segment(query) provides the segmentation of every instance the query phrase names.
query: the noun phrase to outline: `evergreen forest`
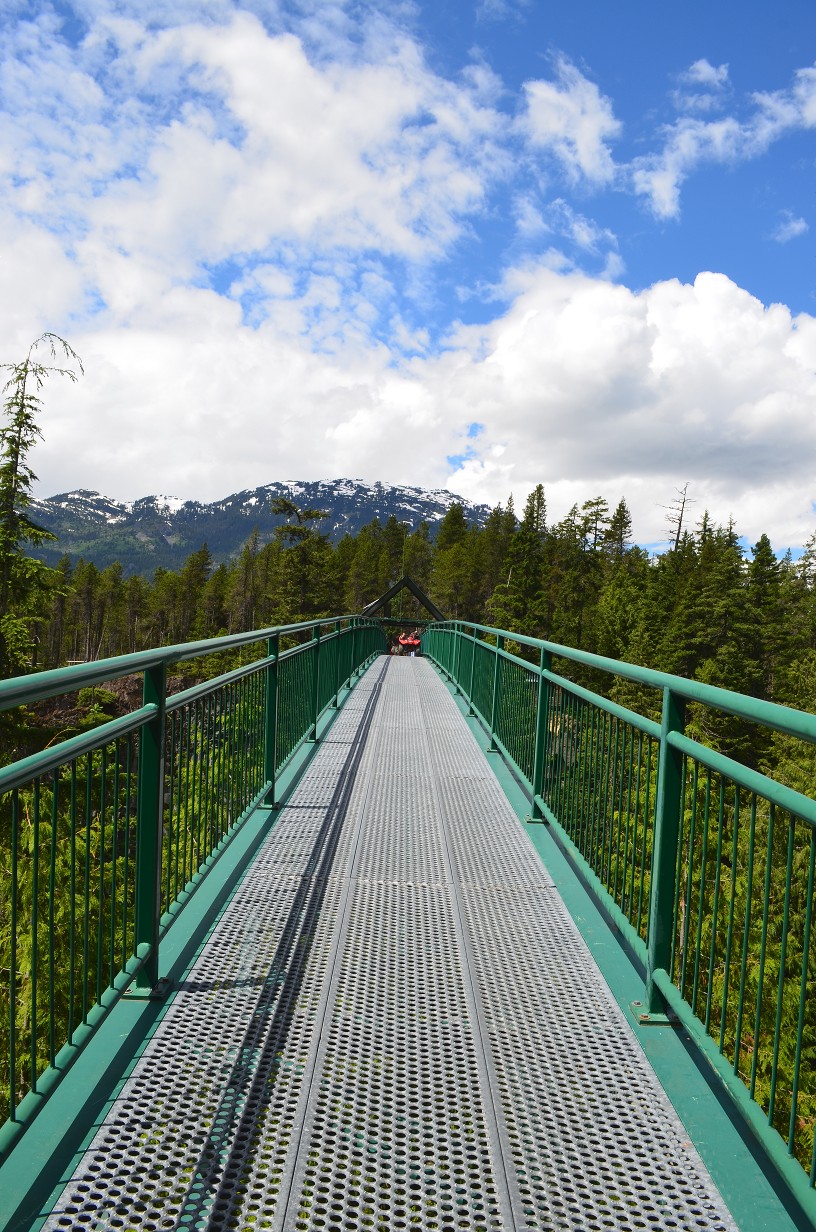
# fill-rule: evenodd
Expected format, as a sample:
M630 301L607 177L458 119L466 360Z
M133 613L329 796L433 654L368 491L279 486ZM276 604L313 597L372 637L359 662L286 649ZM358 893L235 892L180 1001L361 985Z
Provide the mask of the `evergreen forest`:
M334 545L321 532L321 511L287 508L289 519L266 544L254 532L234 561L215 565L205 544L177 571L158 569L151 579L124 575L118 564L100 570L90 561L63 558L55 570L36 564L37 579L6 675L117 655L161 644L172 644L323 616L359 612L405 574L414 579L448 618L482 623L677 674L807 710L816 708L816 535L798 560L777 558L765 534L746 554L735 525L718 526L704 513L692 526L683 522L684 501L672 510L672 546L656 557L633 543L631 518L624 499L613 510L602 496L589 499L554 524L548 521L544 487L537 486L518 518L511 503L495 508L483 528L468 524L461 506L453 505L433 536L425 523L412 533L394 517L381 525L377 520ZM725 719L722 730L707 733L708 741L754 766L766 761L773 751L762 731L739 735ZM406 590L393 600L391 614L409 627L427 615ZM600 692L606 689L605 676L574 666L571 673ZM650 691L641 698L631 686L621 701L647 711L656 703Z

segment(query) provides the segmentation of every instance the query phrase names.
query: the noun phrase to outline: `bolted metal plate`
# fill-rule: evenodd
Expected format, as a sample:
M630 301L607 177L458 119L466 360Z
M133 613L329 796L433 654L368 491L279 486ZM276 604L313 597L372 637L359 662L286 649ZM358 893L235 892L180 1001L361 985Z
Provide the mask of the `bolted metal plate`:
M536 853L443 683L424 659L392 659L374 664L353 692L111 1110L46 1227L342 1230L365 1229L632 1229L730 1232L734 1225Z

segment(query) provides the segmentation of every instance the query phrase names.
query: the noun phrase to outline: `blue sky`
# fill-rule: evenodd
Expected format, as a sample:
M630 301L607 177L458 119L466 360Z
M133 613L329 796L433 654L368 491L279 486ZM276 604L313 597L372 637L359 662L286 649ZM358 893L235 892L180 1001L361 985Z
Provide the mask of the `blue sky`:
M43 329L68 337L86 364L79 384L50 383L35 460L41 496L84 486L123 500L157 492L208 500L274 479L355 477L447 488L493 504L545 484L553 519L590 497L627 498L641 542L659 541L674 493L687 482L697 510L734 520L750 541L766 530L778 548L803 546L816 527L816 261L816 10L811 2L656 5L645 0L574 0L571 5L504 0L375 3L255 0L87 0L53 5L0 0L0 313L5 360L18 359Z

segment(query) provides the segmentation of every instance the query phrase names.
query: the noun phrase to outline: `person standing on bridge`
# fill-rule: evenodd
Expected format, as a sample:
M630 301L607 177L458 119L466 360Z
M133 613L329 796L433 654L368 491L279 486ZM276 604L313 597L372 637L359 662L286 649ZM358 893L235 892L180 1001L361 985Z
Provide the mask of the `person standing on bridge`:
M406 653L412 657L418 654L420 646L420 640L418 628L409 633L400 635L399 642L402 649L401 653Z

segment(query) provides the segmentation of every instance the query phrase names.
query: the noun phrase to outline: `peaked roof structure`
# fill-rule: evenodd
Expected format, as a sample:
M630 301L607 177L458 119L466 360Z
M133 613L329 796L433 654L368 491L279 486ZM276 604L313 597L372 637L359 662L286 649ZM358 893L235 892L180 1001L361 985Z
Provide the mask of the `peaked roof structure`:
M367 617L373 616L390 602L402 589L407 589L430 614L433 620L440 621L446 621L446 617L433 603L421 588L409 577L403 576L382 596L365 607L360 615Z

